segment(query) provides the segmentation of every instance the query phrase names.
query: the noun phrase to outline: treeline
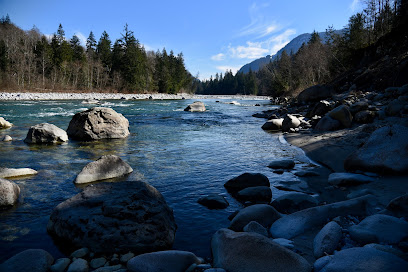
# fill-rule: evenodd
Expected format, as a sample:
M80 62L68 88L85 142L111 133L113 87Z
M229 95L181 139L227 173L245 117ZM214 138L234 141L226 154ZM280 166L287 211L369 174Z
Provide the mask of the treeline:
M235 94L233 93L279 96L283 94L296 93L310 86L329 82L337 76L355 66L361 58L361 51L373 44L390 32L396 26L408 28L406 21L408 7L407 0L366 0L364 10L350 17L344 33L338 35L331 26L326 31L329 38L324 44L317 32L313 32L309 41L301 46L297 53L283 52L280 58L270 63L255 73L251 72L245 75L237 73L234 77L230 71L226 73L224 77L221 75L204 82L200 92L208 94ZM242 78L250 79L250 89L247 81ZM233 87L224 88L225 85L230 86L233 81Z
M135 38L134 34L126 25L121 38L116 40L113 44L107 32L103 32L98 42L91 31L85 47L81 46L79 38L75 35L69 41L65 36L65 32L61 24L56 33L49 39L35 28L25 32L13 24L8 15L0 20L0 88L4 90L39 90L56 91L63 90L128 92L132 93L153 92L176 93L181 91L188 92L194 92L197 83L193 76L186 70L182 53L175 55L171 50L169 54L164 48L161 52L146 51L142 44Z

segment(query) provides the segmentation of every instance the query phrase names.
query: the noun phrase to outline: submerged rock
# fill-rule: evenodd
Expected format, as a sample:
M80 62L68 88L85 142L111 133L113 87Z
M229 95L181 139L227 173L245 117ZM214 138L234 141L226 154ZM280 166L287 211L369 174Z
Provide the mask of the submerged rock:
M216 194L210 194L210 195L202 197L196 201L200 204L210 209L224 209L229 206L229 204L223 196Z
M153 187L143 182L137 181L126 181L128 182L101 183L86 187L82 192L59 204L52 212L47 228L49 233L59 238L59 240L77 247L86 247L95 253L111 253L128 252L141 253L160 250L170 249L174 241L176 228L173 212L168 206L162 195Z
M8 271L17 272L48 272L51 266L54 261L53 257L46 251L41 249L29 249L24 251L23 251L12 257L4 262L5 263L0 264L0 271L4 272Z
M188 105L184 110L184 111L197 112L202 112L206 111L206 109L204 103L199 101L195 101L194 103Z
M129 135L129 121L122 115L110 108L100 107L96 107L79 113L75 114L69 124L67 131L68 136L73 139L87 141L92 140L103 139L124 138Z
M279 213L271 206L264 204L257 204L255 205L249 206L239 211L237 215L233 218L230 224L229 228L235 231L242 231L245 226L252 221L255 221L263 226L267 228L271 226L273 222L274 222L281 217Z
M399 174L408 173L408 128L400 125L393 125L391 126L387 126L380 128L373 132L369 138L361 148L351 154L346 159L344 163L344 168L348 171L353 171L358 170L377 173L384 173Z
M155 271L178 272L184 272L193 264L200 264L200 260L193 253L185 251L171 250L166 251L162 251L142 254L135 257L130 260L127 265L128 272L151 272Z
M19 177L19 176L34 175L38 173L36 170L29 168L6 168L0 167L0 178Z
M363 220L357 225L351 226L349 230L352 239L362 244L375 243L396 244L402 240L408 237L408 223L404 220L391 216L381 214L377 214L368 217Z
M95 181L113 178L123 176L134 171L130 166L119 157L115 155L105 155L97 160L86 165L81 171L75 179L74 183L78 184L87 183Z
M9 206L13 206L17 201L20 194L20 187L16 184L13 182L0 178L0 208L8 207Z
M68 137L67 133L63 130L52 124L46 123L40 123L42 124L38 124L31 127L30 128L24 141L26 143L30 144L53 143L62 143L68 141Z
M270 185L269 179L264 175L259 173L244 173L239 176L232 179L231 179L224 184L224 187L228 190L232 192L237 192L243 189L250 187L265 186L269 187Z
M246 272L250 271L265 272L275 271L286 272L292 271L301 272L306 272L311 271L311 265L301 256L261 235L253 233L248 233L236 232L226 229L220 229L213 236L211 243L213 258L213 266L217 268L222 268L230 272Z
M408 263L395 255L372 248L367 248L357 247L339 251L319 270L314 272L338 272L342 271L347 272L383 272L387 271L400 272L408 271Z
M272 192L269 186L257 186L255 187L249 187L239 191L236 196L237 199L241 201L250 201L254 203L268 203L271 201L272 197Z

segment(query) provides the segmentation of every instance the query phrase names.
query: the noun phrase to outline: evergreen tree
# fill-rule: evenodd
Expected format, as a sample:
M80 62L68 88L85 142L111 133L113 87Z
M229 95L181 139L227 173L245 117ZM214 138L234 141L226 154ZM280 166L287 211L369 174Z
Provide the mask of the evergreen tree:
M97 53L98 57L101 61L104 67L110 69L112 66L112 58L111 45L111 41L107 32L105 31L104 31L101 36L96 48Z
M78 37L79 36L74 35L70 41L70 43L72 51L72 57L73 61L79 61L81 62L85 60L84 51L83 47L80 45L80 41Z

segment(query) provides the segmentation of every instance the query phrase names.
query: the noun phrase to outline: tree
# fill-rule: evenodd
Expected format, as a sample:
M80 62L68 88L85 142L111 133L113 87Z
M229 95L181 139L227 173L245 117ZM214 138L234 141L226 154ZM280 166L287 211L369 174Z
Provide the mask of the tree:
M98 57L101 61L104 67L106 67L109 71L112 65L112 58L111 45L111 41L107 32L105 31L104 31L101 36L97 45L96 50Z

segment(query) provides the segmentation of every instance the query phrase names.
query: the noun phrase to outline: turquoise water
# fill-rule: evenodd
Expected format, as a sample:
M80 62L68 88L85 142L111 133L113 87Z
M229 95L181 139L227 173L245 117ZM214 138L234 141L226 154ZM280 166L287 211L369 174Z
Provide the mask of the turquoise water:
M110 107L125 116L130 122L130 136L126 139L91 142L80 142L70 141L64 145L29 146L23 142L30 126L44 122L51 123L66 130L73 114L93 106L84 104L77 100L60 101L0 101L0 115L15 125L10 129L0 131L0 138L7 134L13 138L14 142L0 142L0 166L13 168L28 167L38 170L38 175L23 179L13 179L22 188L19 202L12 210L0 211L0 262L27 248L43 248L58 258L62 255L46 232L46 226L52 209L61 202L80 192L81 188L76 187L73 182L76 176L86 164L106 154L116 154L131 165L134 171L131 175L122 179L137 179L145 181L156 187L164 196L169 205L173 209L178 227L174 248L193 252L202 257L210 257L210 240L215 231L230 224L227 216L242 206L226 192L223 185L226 181L245 172L259 172L265 174L273 184L298 179L292 174L276 175L267 166L271 160L285 158L295 158L302 162L308 161L297 150L280 141L277 134L268 133L260 129L265 120L252 117L253 113L275 108L266 101L240 100L241 105L226 104L231 100L221 100L220 104L213 100L203 100L208 110L202 113L183 112L183 109L194 100L161 100L137 101L119 100L105 101L102 106ZM224 194L231 206L224 210L209 210L197 203L197 199L210 193ZM283 193L273 188L273 198Z

